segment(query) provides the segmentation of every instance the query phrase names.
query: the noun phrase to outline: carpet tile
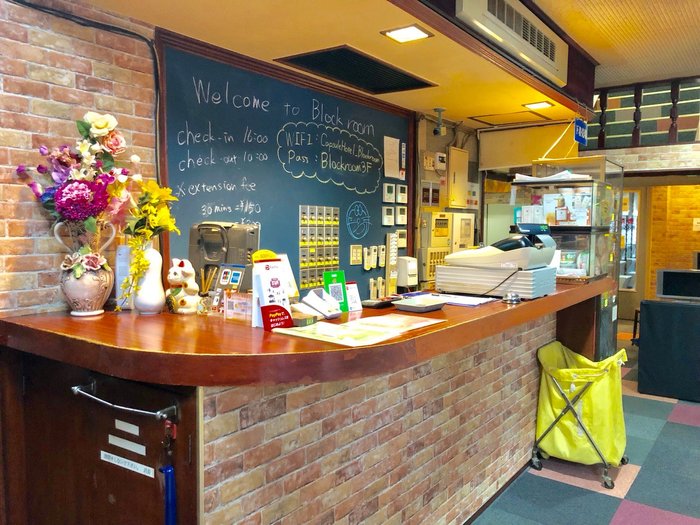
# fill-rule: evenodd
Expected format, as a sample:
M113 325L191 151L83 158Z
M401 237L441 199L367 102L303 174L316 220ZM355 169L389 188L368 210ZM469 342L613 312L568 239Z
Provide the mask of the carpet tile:
M700 525L700 403L637 393L637 348L628 341L630 334L623 333L618 342L618 348L627 348L630 359L622 370L623 408L627 438L626 453L630 464L610 469L609 474L615 484L614 489L605 489L601 484L602 465L582 465L553 458L542 460L542 470L526 469L471 522L481 525L577 525Z
M615 515L609 525L700 525L700 520L672 512L659 509L631 501L626 500L621 502Z

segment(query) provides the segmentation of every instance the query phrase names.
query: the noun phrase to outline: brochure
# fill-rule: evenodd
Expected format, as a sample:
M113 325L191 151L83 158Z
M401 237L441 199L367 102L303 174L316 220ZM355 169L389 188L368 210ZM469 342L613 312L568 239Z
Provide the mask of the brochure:
M381 316L376 316L358 319L340 324L331 323L322 321L308 326L288 328L275 328L273 332L324 341L354 347L376 344L400 335L408 331L443 322L441 319L428 319L414 316L398 314L389 314Z

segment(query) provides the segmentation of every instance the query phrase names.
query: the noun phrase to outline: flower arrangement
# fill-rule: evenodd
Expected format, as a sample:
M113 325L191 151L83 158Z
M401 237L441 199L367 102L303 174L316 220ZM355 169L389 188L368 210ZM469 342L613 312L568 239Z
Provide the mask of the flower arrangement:
M21 164L16 170L20 178L28 179L28 185L42 205L56 221L67 225L74 245L74 253L67 255L60 268L70 270L77 279L86 272L102 268L109 269L106 259L99 253L102 233L109 224L129 235L128 243L132 250L130 274L122 285L126 297L138 289L138 281L148 267L142 252L153 237L165 231L179 232L170 211L169 202L176 200L169 188L161 188L154 180L145 181L139 173L131 174L129 170L115 165L115 158L126 151L126 141L117 128L118 122L112 115L88 112L76 123L80 137L73 146L67 145L51 148L40 146L39 153L46 159L33 170ZM140 162L139 156L133 155L130 160L137 169Z

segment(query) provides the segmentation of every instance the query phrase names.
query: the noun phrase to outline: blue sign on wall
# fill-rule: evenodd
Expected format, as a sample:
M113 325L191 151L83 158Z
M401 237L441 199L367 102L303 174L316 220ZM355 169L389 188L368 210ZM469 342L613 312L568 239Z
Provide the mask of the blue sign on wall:
M574 140L584 146L588 145L587 144L587 123L581 119L577 118L574 121Z

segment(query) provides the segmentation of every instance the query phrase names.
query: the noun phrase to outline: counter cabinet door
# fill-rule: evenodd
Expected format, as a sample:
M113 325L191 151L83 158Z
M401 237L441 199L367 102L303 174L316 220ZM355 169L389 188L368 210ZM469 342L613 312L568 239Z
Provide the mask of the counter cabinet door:
M194 443L194 390L180 392L151 385L121 380L39 358L26 357L24 368L25 386L24 407L28 522L34 525L85 524L105 525L110 524L165 524L165 476L158 469L172 461L176 477L178 523L196 523L196 462L191 447ZM165 422L152 417L120 411L73 393L70 387L89 384L95 380L97 396L117 405L155 411L177 403L181 411L172 456L167 459L164 452Z

